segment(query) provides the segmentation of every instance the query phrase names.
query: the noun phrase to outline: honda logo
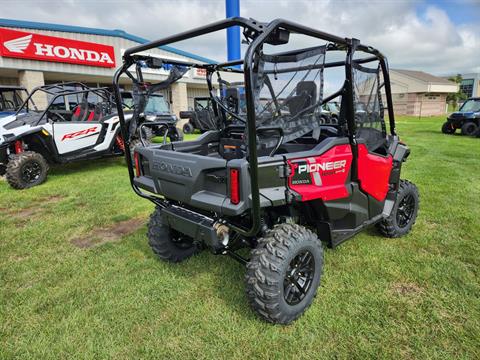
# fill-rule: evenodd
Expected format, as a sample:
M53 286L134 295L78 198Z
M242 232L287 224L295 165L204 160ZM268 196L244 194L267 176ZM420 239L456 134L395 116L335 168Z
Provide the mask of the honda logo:
M105 67L115 67L115 62L114 47L106 45L43 35L39 34L30 34L23 32L4 28L0 28L0 39L4 45L0 47L0 55L5 57L22 58L45 61L60 62Z
M29 45L31 41L32 37L32 35L31 34L26 36L4 42L4 46L10 51L16 53L24 53L24 51Z

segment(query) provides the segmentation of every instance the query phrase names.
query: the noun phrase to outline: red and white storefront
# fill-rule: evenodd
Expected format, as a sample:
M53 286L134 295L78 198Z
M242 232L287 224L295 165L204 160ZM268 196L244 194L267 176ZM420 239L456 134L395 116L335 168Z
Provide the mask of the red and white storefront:
M121 65L121 57L124 49L137 45L144 40L119 30L109 30L82 28L78 27L0 19L0 85L20 85L30 90L37 86L59 82L76 81L84 83L90 86L111 86L112 78L116 68ZM201 74L191 70L183 79L173 85L171 89L164 91L165 97L171 102L172 110L176 113L192 106L194 97L207 95L208 91ZM162 49L156 49L151 52L159 56L190 61L202 61L195 55L173 49L169 51ZM145 75L145 80L154 82L162 79L166 76L160 72L153 72ZM36 102L48 101L44 98L37 98ZM124 78L123 82L127 88L129 81Z

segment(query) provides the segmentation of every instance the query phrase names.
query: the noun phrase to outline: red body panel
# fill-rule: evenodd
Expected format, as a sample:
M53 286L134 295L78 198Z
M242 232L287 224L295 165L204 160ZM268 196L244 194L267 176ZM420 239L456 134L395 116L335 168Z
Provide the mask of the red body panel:
M351 167L352 159L352 153L350 145L337 145L320 156L296 159L288 161L291 170L291 174L288 180L290 189L301 195L302 201L320 199L327 201L348 197L348 191L345 184Z
M389 186L389 179L393 162L392 156L390 155L386 157L369 153L367 147L363 144L358 145L358 177L360 182L360 186L362 190L376 199L376 200L381 201L385 200Z

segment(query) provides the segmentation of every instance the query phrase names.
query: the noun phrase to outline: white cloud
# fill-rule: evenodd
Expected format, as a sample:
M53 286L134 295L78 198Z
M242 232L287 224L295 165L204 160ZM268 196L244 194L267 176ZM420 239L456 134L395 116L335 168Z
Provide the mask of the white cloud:
M265 21L280 17L294 21L342 36L359 38L364 43L378 48L388 57L391 67L422 70L436 74L447 74L461 72L480 72L478 57L480 50L480 26L476 24L455 25L444 10L433 6L427 7L424 13L418 14L416 10L416 3L407 1L299 1L277 0L265 1L241 0L241 12L243 16ZM2 7L2 17L9 18L112 29L121 29L136 35L151 39L159 38L222 19L225 15L223 0L213 1L122 1L81 1L71 0L67 2L51 1L18 1L13 1ZM175 46L215 59L225 59L225 33L219 33L189 41ZM474 12L478 8L473 4L469 4Z

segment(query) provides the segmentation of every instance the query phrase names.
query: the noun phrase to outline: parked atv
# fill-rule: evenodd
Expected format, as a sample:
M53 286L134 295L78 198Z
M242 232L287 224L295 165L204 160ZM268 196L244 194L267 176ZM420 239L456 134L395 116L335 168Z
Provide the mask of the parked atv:
M401 168L411 152L396 134L387 61L379 51L356 40L332 35L285 20L262 23L251 19L233 18L128 49L124 53L124 65L115 73L116 97L120 99L119 78L126 73L130 79L142 78L142 72L131 73L129 69L136 64L142 63L141 70L167 68L172 70L167 80L149 86L167 88L191 68L205 69L214 113L222 120L217 129L205 132L194 141L170 144L153 144L135 147L133 158L126 152L131 184L136 194L156 204L148 226L148 241L154 253L163 261L180 262L207 248L214 254L228 255L246 266L246 293L251 306L261 318L273 323L288 324L301 316L314 300L323 272L323 242L333 248L373 224L385 237L399 237L408 234L416 220L420 196L414 183L401 179ZM247 46L244 59L214 64L200 64L146 56L150 49L232 27L241 26ZM246 114L233 110L222 101L213 75L223 72L236 73L244 77ZM343 85L333 94L323 97L324 73L339 67L345 75ZM341 96L338 124L324 125L322 117L322 106ZM295 42L300 36L290 37L291 32L315 40L316 46L305 48ZM122 107L118 107L122 133L127 133L128 127ZM248 259L237 251L243 248L251 249ZM384 120L384 106L388 107L388 125ZM344 61L338 61L338 53L344 54Z
M20 108L23 103L23 99L28 98L28 92L24 87L18 86L4 85L0 85L0 119L9 115L13 115Z
M340 111L339 104L335 102L328 102L322 106L322 109L325 115L325 123L328 124L338 124L339 112Z
M193 111L184 111L180 112L180 118L189 120L183 125L183 132L186 134L190 134L197 130L203 133L204 132L210 130L215 130L217 127L217 121L215 115L213 111L211 99L208 97L196 97L194 100L194 107Z
M17 111L15 115L8 116L0 120L0 174L5 175L8 182L14 189L24 189L40 184L46 180L49 165L67 163L79 160L89 160L106 156L123 155L124 149L124 139L119 133L118 118L111 94L106 88L90 88L80 83L64 83L39 87L35 89ZM45 108L37 108L31 99L36 96L45 96L49 101ZM134 112L128 110L124 117L129 124ZM133 140L137 137L134 132L132 137L128 131L127 133Z
M453 113L449 116L447 120L442 126L442 132L445 134L454 134L457 129L461 129L461 135L473 136L477 134L480 130L480 98L470 98L465 101L458 111Z
M192 133L196 130L198 130L202 133L209 130L214 130L218 129L218 118L215 114L214 109L212 105L212 101L210 97L198 97L194 99L194 111L185 111L181 112L179 117L190 120L183 125L183 133ZM245 92L243 82L233 82L231 83L221 79L219 79L219 86L218 90L220 95L219 99L229 111L238 114L245 114L246 110L245 105ZM221 113L220 116L226 116L225 121L229 121L233 124L235 123L235 119Z
M162 94L154 93L149 96L148 101L143 111L142 122L146 121L153 122L161 122L168 126L168 135L171 141L183 141L183 132L176 127L177 123L177 118L171 111L168 103ZM160 127L150 127L143 129L147 133L146 137L151 138L155 136L164 136L166 129L162 126ZM132 109L133 109L135 105L134 96L132 92L122 91L122 96L123 104Z

